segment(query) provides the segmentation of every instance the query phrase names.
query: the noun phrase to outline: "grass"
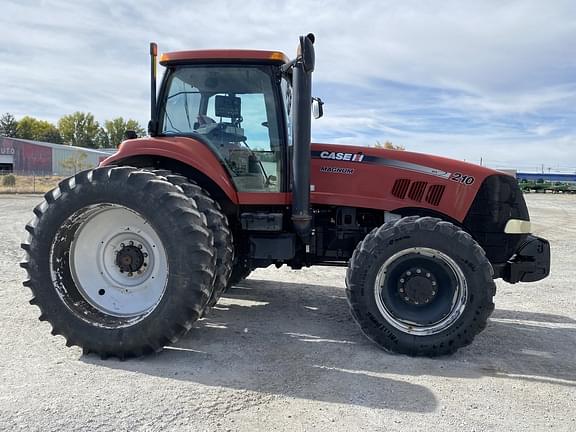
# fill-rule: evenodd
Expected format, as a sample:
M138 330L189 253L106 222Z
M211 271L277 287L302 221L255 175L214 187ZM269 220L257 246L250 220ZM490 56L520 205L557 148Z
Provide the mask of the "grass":
M23 176L15 175L16 182L15 187L3 186L2 183L3 176L0 176L0 194L15 193L44 193L54 188L64 177L58 176Z

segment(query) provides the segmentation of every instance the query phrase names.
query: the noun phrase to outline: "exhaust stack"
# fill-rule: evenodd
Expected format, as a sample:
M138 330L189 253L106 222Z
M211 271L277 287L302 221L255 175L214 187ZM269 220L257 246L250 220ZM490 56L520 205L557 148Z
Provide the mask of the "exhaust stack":
M310 176L311 154L311 112L312 98L311 94L312 74L315 63L315 54L313 45L315 38L312 33L301 37L298 52L293 68L294 106L293 131L293 146L292 193L293 197L292 208L292 221L296 232L307 246L310 242L310 235L312 223L312 217L310 213Z
M156 95L157 91L156 87L157 77L157 57L158 53L157 44L151 41L150 46L151 70L151 111L150 120L148 124L148 132L150 136L156 136L157 134L158 123L157 118L157 102Z

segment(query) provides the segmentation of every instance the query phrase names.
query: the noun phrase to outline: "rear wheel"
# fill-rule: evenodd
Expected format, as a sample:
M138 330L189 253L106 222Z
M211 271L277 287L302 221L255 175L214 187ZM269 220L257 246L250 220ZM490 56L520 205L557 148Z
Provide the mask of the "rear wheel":
M167 170L155 170L154 173L165 178L169 182L182 188L185 195L195 201L199 211L205 216L208 229L212 232L214 239L214 246L216 253L216 264L214 284L212 294L207 307L213 307L217 302L222 294L226 289L232 270L232 265L234 258L233 240L227 217L224 214L218 202L211 198L210 194L192 180Z
M386 224L370 233L358 246L351 260L347 275L347 293L353 316L369 338L385 349L409 355L437 356L451 353L472 342L474 336L484 329L488 318L494 308L492 300L496 288L492 278L492 268L480 246L468 234L449 222L429 217L408 217Z
M194 202L185 196L179 188L151 173L128 167L105 167L80 173L60 183L59 187L45 195L45 201L34 210L36 217L26 228L30 235L28 241L22 245L28 254L22 265L30 277L25 283L33 292L31 303L40 307L40 319L52 323L52 333L63 335L69 345L79 345L86 352L94 352L102 356L132 357L160 350L164 345L174 342L189 329L205 308L211 293L215 262L212 236Z

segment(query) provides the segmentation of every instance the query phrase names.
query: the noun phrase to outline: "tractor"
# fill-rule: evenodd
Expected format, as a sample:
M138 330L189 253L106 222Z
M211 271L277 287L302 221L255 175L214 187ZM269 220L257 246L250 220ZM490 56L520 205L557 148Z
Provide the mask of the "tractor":
M80 346L84 353L123 359L158 352L186 333L218 300L225 291L260 267L347 266L346 293L352 316L366 336L384 350L414 356L448 355L467 345L483 330L494 307L497 277L510 283L539 281L550 273L550 246L546 240L533 235L528 210L515 178L489 168L426 154L369 147L311 143L311 120L323 115L323 101L312 97L312 75L315 65L314 35L301 36L296 57L292 61L281 52L252 50L195 50L163 53L159 58L166 71L157 92L157 44L150 44L151 72L151 116L147 137L138 138L130 131L116 152L94 169L83 171L59 183L34 210L34 219L26 225L25 258L21 265L29 275L23 284L33 292L30 303L39 307L41 320L52 324L52 334L64 336L67 346Z

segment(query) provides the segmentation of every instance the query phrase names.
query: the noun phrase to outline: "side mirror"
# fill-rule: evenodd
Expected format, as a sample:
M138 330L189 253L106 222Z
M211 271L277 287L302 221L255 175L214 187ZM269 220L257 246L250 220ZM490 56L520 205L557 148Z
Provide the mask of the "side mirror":
M314 97L312 99L312 112L315 119L320 119L323 115L323 107L324 103L320 98Z

